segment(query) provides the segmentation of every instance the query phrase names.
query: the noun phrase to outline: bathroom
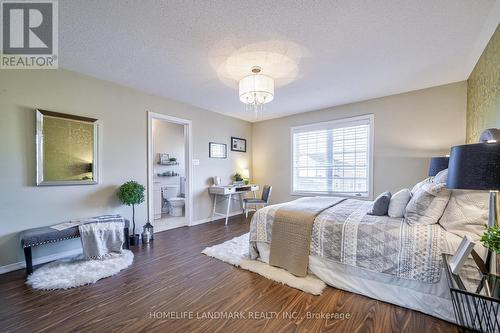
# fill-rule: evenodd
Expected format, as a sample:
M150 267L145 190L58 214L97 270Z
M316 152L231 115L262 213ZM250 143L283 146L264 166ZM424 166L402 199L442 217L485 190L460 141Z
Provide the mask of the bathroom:
M185 125L175 123L160 119L153 119L152 128L152 167L153 173L152 177L153 181L153 211L155 231L162 231L186 225L185 210L186 168L185 161L186 152Z

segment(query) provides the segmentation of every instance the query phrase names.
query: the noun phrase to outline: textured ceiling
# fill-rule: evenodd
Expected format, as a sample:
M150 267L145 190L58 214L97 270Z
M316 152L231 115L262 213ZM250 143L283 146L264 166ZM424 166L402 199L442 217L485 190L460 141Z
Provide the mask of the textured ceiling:
M249 61L267 59L263 72L274 72L278 77L274 101L266 105L265 119L414 90L463 80L467 78L499 21L499 3L492 0L441 0L375 1L371 0L329 1L238 1L232 0L222 1L183 0L179 1L59 0L59 59L61 67L225 114L255 122L254 114L246 113L238 97L236 78Z

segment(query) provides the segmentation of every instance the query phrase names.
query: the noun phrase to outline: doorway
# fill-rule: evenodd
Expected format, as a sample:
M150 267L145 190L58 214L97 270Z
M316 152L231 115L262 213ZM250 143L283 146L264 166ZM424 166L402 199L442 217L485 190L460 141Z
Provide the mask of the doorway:
M191 162L192 158L191 137L191 121L158 113L148 112L148 199L148 219L153 224L155 232L159 232L191 224L192 212L192 193L191 189L192 179L192 171Z

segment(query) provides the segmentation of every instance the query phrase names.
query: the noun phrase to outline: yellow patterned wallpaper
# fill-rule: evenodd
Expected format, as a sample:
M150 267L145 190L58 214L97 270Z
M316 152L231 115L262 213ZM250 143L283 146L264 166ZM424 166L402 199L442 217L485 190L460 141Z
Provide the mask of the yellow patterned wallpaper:
M66 181L73 180L92 179L93 177L90 166L93 161L94 138L93 133L93 124L67 119L44 116L43 125L43 133L44 181Z
M500 128L500 25L499 25L482 54L468 80L467 95L467 119L466 142L471 143L477 142L482 131L488 128Z

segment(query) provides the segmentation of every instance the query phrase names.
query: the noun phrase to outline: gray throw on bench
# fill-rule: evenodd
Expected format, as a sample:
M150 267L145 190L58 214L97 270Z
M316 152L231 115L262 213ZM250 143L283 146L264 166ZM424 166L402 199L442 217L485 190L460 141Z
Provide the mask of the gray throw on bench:
M79 231L82 243L83 253L85 259L101 259L112 253L122 253L122 245L124 241L124 233L123 235L124 221L118 221L113 221L93 223L88 223L79 225Z

